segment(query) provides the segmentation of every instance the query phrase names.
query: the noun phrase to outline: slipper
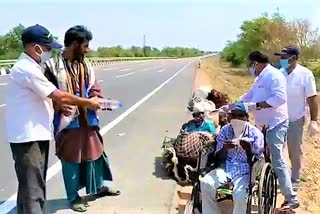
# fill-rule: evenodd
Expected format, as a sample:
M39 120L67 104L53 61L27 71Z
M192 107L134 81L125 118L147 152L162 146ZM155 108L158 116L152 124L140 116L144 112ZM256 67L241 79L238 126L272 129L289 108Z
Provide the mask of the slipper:
M111 188L105 187L101 187L103 188L99 188L103 190L98 190L98 193L94 196L98 197L113 196L118 196L122 193L118 190L112 190Z
M299 203L294 203L290 204L288 201L284 201L284 202L279 209L280 212L287 212L292 211L297 208L299 207Z
M71 207L71 209L76 212L85 212L87 211L87 207L89 207L89 204L87 202L83 201L81 197L78 196L76 199L71 202L70 201Z

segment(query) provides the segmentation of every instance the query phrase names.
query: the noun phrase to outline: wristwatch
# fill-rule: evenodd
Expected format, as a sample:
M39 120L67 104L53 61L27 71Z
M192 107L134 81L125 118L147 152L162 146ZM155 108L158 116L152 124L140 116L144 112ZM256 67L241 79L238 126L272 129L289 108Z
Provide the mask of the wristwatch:
M262 109L260 105L260 103L256 103L256 110L261 110Z

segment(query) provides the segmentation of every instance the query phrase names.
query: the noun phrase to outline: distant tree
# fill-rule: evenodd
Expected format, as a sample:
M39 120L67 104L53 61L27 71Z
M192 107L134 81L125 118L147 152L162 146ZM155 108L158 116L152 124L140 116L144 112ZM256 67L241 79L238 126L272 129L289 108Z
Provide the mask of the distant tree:
M89 57L140 57L149 56L151 57L164 56L181 57L198 56L205 53L197 49L191 48L174 47L174 48L169 47L163 48L165 49L160 50L156 48L148 46L145 47L145 51L143 48L136 46L132 46L129 48L124 48L121 46L117 46L113 47L100 47L95 51L91 50L88 54ZM19 25L11 29L8 33L4 35L0 35L0 59L14 59L18 57L21 52L22 52L23 48L21 40L21 36L25 28L23 25L19 24ZM52 54L56 55L59 51L56 51ZM58 39L57 37L54 37L54 41Z
M23 50L23 45L21 39L22 33L24 32L25 28L23 25L19 24L19 25L12 28L7 34L0 36L0 59L14 59L18 57ZM54 36L52 37L55 41L59 38ZM55 51L54 54L55 55L59 52Z
M264 14L260 17L253 19L244 21L240 28L241 31L236 42L232 42L228 41L221 54L222 59L232 63L234 65L240 65L244 63L248 54L252 51L259 50L269 54L271 61L279 59L272 54L276 51L278 51L285 46L292 45L298 46L301 50L301 60L316 59L320 56L319 50L320 38L318 33L318 29L313 30L309 21L305 19L298 19L291 22L286 21L284 17L280 15L279 10L270 17L266 14Z

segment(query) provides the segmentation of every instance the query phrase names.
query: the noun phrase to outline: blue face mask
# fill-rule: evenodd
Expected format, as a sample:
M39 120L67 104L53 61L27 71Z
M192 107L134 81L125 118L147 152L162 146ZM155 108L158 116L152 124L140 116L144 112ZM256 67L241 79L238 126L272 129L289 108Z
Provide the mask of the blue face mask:
M280 64L281 68L286 69L288 69L290 67L289 60L290 59L280 59Z
M249 69L250 75L254 77L256 77L255 70L255 69L252 65Z

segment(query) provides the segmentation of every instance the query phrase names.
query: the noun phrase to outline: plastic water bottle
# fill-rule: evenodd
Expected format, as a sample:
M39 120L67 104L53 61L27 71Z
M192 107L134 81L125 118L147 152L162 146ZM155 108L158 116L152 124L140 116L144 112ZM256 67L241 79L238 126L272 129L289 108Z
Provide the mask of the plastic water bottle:
M123 106L122 103L119 102L119 101L111 99L101 99L100 105L102 109L113 110L119 108Z

